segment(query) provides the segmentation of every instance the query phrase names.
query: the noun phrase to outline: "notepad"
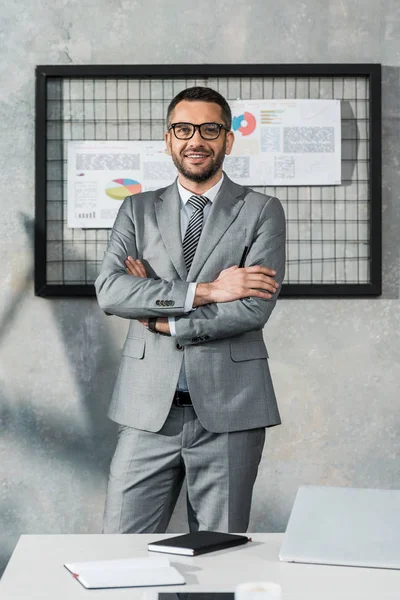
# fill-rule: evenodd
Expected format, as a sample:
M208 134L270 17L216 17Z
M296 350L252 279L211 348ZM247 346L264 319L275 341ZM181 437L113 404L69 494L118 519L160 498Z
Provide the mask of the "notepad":
M244 544L251 540L247 536L241 535L218 532L206 531L199 531L157 541L148 544L148 550L150 551L186 555L196 555L210 552Z
M65 563L64 566L71 572L73 577L85 587L89 589L108 588L177 585L184 584L185 580L176 568L171 567L169 560L163 557L161 558L138 558L115 560L94 561L74 563Z

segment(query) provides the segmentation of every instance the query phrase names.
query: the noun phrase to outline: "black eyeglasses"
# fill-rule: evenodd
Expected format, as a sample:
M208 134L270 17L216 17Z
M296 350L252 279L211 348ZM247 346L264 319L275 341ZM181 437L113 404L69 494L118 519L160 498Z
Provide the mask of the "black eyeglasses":
M194 135L197 128L201 137L206 140L213 140L218 138L220 134L222 129L229 131L223 124L216 123L212 122L204 123L197 125L181 122L183 123L175 123L170 125L168 129L169 130L173 129L176 138L182 140L190 140Z

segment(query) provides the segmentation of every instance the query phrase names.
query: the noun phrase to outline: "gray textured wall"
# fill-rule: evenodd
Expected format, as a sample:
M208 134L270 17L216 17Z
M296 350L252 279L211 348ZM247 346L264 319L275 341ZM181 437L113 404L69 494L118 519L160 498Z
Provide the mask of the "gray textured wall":
M398 389L400 369L399 323L399 117L400 5L397 0L308 0L304 2L273 2L269 0L203 0L199 2L176 0L2 0L0 14L1 63L0 108L0 265L2 274L0 292L0 406L1 430L0 453L0 564L4 567L20 533L99 532L108 464L114 442L114 428L104 415L115 376L126 323L115 318L105 318L93 300L46 300L33 296L31 221L34 215L34 69L36 64L181 63L380 62L384 65L383 103L384 131L383 145L384 297L360 300L282 300L265 331L284 425L268 432L265 454L255 492L251 530L276 531L284 529L298 484L313 483L400 488ZM170 525L170 531L185 531L185 510L181 501Z

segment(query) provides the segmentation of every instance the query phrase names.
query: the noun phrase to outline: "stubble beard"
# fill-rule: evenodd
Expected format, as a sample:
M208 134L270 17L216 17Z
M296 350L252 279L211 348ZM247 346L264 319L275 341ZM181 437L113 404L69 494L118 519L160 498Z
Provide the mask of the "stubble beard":
M173 162L179 173L185 177L186 179L195 183L202 183L211 179L222 167L225 156L226 145L225 145L218 154L214 155L214 158L209 167L205 167L203 171L194 172L185 167L183 160L179 157L181 156L174 153L171 154ZM198 147L197 151L201 151Z

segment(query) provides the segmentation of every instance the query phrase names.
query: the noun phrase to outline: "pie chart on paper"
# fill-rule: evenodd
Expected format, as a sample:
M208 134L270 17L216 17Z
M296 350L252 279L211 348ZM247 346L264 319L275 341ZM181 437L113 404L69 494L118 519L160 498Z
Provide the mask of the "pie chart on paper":
M244 112L243 114L238 116L234 116L232 120L232 127L234 131L238 131L244 136L250 135L255 130L256 126L256 120L253 114L249 112Z
M142 185L138 181L131 179L123 178L113 180L107 184L105 191L107 195L111 198L115 200L122 200L131 195L139 193L142 191Z

